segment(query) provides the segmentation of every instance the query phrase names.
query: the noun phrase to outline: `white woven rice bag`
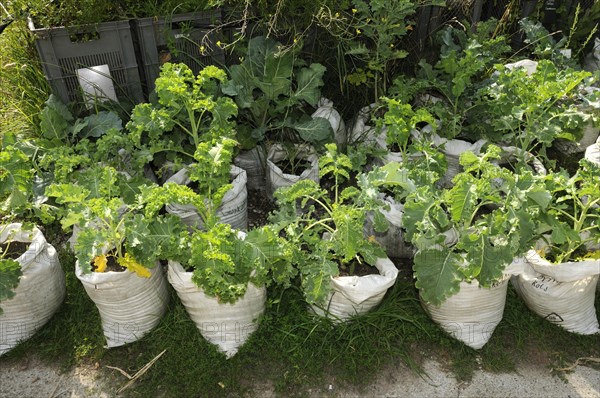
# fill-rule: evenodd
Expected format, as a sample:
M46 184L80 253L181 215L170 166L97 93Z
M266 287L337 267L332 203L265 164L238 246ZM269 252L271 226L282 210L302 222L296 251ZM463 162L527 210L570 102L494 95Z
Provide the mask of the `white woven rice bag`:
M493 332L502 319L506 300L508 282L511 276L522 272L524 260L519 258L506 267L503 278L495 283L489 288L480 287L478 281L474 279L470 284L462 280L459 292L449 297L439 307L421 300L422 305L431 318L445 331L453 337L474 349L480 349L489 341Z
M413 247L404 241L404 233L402 229L403 205L397 202L392 198L388 196L383 199L390 208L380 210L389 224L387 231L382 233L374 230L374 213L368 213L366 217L365 228L365 236L374 236L377 241L383 246L388 256L398 258L413 258Z
M204 338L219 348L229 358L236 354L239 349L253 332L258 328L258 318L265 312L266 294L266 287L258 287L249 282L246 294L233 304L227 303L220 303L217 298L206 295L202 289L192 282L192 272L186 272L180 264L169 260L168 273L169 281L177 293L188 314L197 327Z
M342 276L331 278L332 290L325 302L324 306L311 306L314 311L319 315L328 317L336 321L343 321L353 316L366 313L380 303L388 289L395 283L398 275L398 270L389 258L378 258L375 265L378 270L379 274L360 276Z
M557 264L552 264L540 257L536 251L532 250L526 254L527 263L524 272L513 280L516 290L528 307L534 312L545 319L562 327L571 332L587 335L600 332L599 326L594 305L596 286L600 272L600 260L590 260Z
M583 68L588 71L592 72L600 70L600 38L596 37L594 42L594 46L592 51L585 57L583 64Z
M309 179L319 183L319 163L318 158L311 148L299 147L296 156L309 163L309 167L305 169L298 175L285 173L277 164L279 162L288 158L288 153L281 145L277 144L270 148L267 158L267 184L268 192L271 196L278 188L283 187L290 186L301 180Z
M600 142L587 146L584 157L589 160L599 165L600 165Z
M537 69L538 62L532 60L526 59L511 63L503 65L508 69L511 70L518 68L524 68L527 72L528 75L531 75L535 73Z
M0 225L0 243L15 241L29 243L28 250L15 260L21 264L22 275L19 280L19 286L14 290L15 295L10 299L5 300L0 303L3 312L0 316L0 356L13 348L20 342L26 340L34 335L37 330L47 323L60 306L66 293L64 273L58 259L58 255L54 247L48 243L40 230L36 228L30 231L23 230L20 222L6 225Z
M246 171L247 183L247 189L266 191L266 152L263 146L258 146L250 150L240 152L234 159L234 164L238 167Z
M337 110L333 106L333 101L323 97L318 101L318 107L315 112L310 116L313 118L320 117L328 120L334 133L334 138L338 147L345 148L347 141L347 134L345 124Z
M351 128L348 132L347 143L350 144L366 144L364 145L374 144L378 134L376 128L369 124L372 110L378 105L374 103L360 109L360 110Z
M489 288L480 288L476 280L471 283L461 282L459 292L448 298L438 307L422 301L422 304L429 315L441 328L453 337L474 349L480 349L487 343L496 327L502 319L506 298L508 282L508 277Z
M167 285L162 268L159 264L151 270L151 278L139 277L136 273L128 271L116 272L92 272L84 275L78 261L76 263L76 275L83 285L89 297L96 305L100 314L103 331L106 339L108 348L118 347L139 340L156 326L166 311L169 299Z
M226 192L222 199L222 203L216 212L220 222L231 225L234 229L241 230L246 230L248 226L247 205L247 191L246 184L247 182L246 171L236 166L232 166L230 173L232 188ZM190 226L201 227L203 223L194 205L167 204L166 209L169 213L180 217L185 224ZM167 183L174 183L182 185L187 185L191 182L189 178L189 173L187 169L183 168L167 180Z

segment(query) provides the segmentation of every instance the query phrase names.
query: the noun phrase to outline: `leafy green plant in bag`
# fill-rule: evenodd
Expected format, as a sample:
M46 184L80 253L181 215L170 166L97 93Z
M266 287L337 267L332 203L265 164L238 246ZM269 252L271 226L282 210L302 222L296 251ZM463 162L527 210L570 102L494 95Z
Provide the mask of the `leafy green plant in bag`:
M558 138L574 141L581 138L583 126L592 118L591 113L586 112L579 105L583 102L579 90L586 79L592 75L588 72L557 68L550 60L540 60L533 74L529 75L524 68L515 68L511 70L500 65L496 67L499 73L487 88L482 89L480 101L487 103L487 119L482 121L492 126L488 137L493 141L514 145L523 150L523 154L538 153L545 158L546 149ZM524 159L520 159L524 164Z
M437 35L441 44L439 61L432 65L423 59L419 63L419 70L415 79L397 78L392 92L402 97L406 91L425 105L433 115L442 122L438 132L441 136L448 138L463 136L475 140L481 135L476 117L476 106L483 106L474 102L478 90L485 82L491 71L493 64L507 54L510 49L505 37L492 34L495 21L488 21L477 26L477 30L468 33L459 28L447 27ZM407 101L413 98L403 98Z
M235 130L234 118L237 114L237 107L231 99L220 95L220 86L227 84L228 79L224 71L214 66L207 66L195 76L189 67L184 64L172 64L168 63L162 66L160 74L155 83L156 101L139 104L133 109L130 121L126 125L133 147L132 156L137 167L150 163L157 172L167 160L179 166L192 162L198 146L203 142L214 143L222 137L234 138Z
M546 183L552 195L552 200L547 210L543 215L543 223L539 230L541 242L540 253L549 260L555 263L560 263L577 260L593 254L593 247L597 248L600 243L600 184L600 166L586 159L580 159L579 168L572 177L564 170L550 174L546 178Z
M156 218L163 207L168 204L191 205L195 207L202 221L200 225L190 227L183 225L179 218L173 216L168 218L171 238L163 241L160 248L160 258L179 262L187 270L193 272L192 281L209 295L218 298L219 302L234 303L245 294L249 281L259 286L267 285L274 281L287 285L294 272L289 266L287 258L289 250L285 243L272 227L266 226L249 231L244 238L228 224L220 223L216 212L226 192L231 188L228 179L235 141L225 138L211 148L207 143L200 144L195 156L196 162L189 166L189 179L198 183L198 188L194 190L187 186L172 183L144 188L142 195L146 216L152 219Z
M251 39L248 44L247 53L240 64L231 66L230 70L231 78L229 82L223 85L223 93L233 97L239 109L237 138L244 149L251 149L268 138L281 142L288 140L318 145L331 140L334 136L329 123L325 118L311 118L308 111L309 107L316 107L321 95L322 79L326 68L318 63L307 65L300 58L296 47L286 47L271 38L259 36Z
M373 211L375 215L375 231L386 231L387 222L380 211L384 204L378 193L378 186L385 184L404 184L406 176L398 171L398 164L392 163L384 168L374 170L368 174L360 174L357 178L357 186L343 186L350 177L352 162L346 154L339 153L335 144L326 144L326 153L320 159L320 178L331 177L333 181L332 188L323 189L317 182L310 180L302 180L289 187L282 187L275 192L278 207L270 219L284 235L293 250L291 262L302 278L302 288L308 303L322 303L330 290L330 278L339 275L341 269L353 274L355 266L359 264L367 264L373 266L378 258L386 256L383 248L373 239L364 236L363 229L367 212Z
M458 292L461 281L477 280L481 286L488 287L502 278L504 269L516 257L531 248L540 222L539 216L549 204L551 197L543 181L543 177L526 170L516 173L492 163L501 153L499 148L492 145L483 155L477 156L468 151L461 155L460 162L465 169L453 179L454 186L448 189L439 189L434 184L421 186L407 197L404 209L404 226L406 230L406 240L411 242L417 249L414 260L414 274L423 299L432 304L439 305L448 297Z

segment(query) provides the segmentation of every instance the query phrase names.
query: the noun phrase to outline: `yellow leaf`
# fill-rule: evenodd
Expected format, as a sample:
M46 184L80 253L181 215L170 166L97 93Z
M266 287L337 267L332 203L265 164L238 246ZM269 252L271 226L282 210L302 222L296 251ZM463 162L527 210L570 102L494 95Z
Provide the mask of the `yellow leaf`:
M598 251L590 251L585 255L583 257L584 260L599 260L600 258L600 250L596 250Z
M105 272L107 265L107 257L104 255L99 255L94 258L93 263L95 267L95 272L99 272L100 273Z
M118 263L132 272L135 272L138 276L148 278L151 276L150 270L137 262L135 260L129 253L126 253L125 256L118 259Z

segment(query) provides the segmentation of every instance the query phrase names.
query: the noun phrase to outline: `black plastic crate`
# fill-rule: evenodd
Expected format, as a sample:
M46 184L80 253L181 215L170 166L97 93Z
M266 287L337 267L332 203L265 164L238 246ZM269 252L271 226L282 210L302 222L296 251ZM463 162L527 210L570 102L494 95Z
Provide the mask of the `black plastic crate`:
M57 95L65 102L78 102L84 100L83 93L76 73L77 69L86 68L101 65L108 65L110 74L118 100L122 102L138 103L144 100L143 91L132 34L132 30L129 21L106 22L83 29L78 29L61 27L51 28L36 28L30 20L30 30L34 33L36 46L40 57L44 73L53 91Z
M229 43L230 37L220 28L223 18L221 9L173 15L168 17L154 18L143 18L136 21L137 40L140 48L141 62L146 84L146 92L150 93L154 88L154 82L159 74L160 66L167 62L187 64L196 75L205 66L213 64L220 66L225 65L225 51L216 43L220 41Z

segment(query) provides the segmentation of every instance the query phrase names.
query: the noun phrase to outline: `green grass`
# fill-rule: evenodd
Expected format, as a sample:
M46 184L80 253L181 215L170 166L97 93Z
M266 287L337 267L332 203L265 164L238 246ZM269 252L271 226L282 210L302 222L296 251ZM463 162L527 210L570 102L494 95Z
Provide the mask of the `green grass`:
M412 282L406 275L389 291L381 305L374 311L351 322L338 325L309 313L298 289L270 289L267 309L259 328L233 358L228 360L213 346L203 339L172 289L169 310L156 329L138 342L110 350L105 349L98 312L74 274L74 259L71 253L59 249L61 261L67 277L67 298L58 313L34 337L20 345L0 360L9 361L35 356L53 363L60 362L66 370L77 364L94 364L116 366L132 375L165 349L165 354L123 395L131 397L176 396L231 397L252 396L255 385L267 385L274 389L278 396L302 397L308 395L308 391L325 393L327 385L333 382L340 388L351 386L358 390L373 382L382 368L395 368L400 361L418 374L422 374L421 361L431 357L437 359L459 380L470 380L475 370L481 368L493 372L512 372L520 364L532 363L550 370L574 363L578 357L600 357L600 336L579 336L565 331L532 314L510 287L504 317L488 344L478 351L469 348L449 337L431 321L422 309ZM45 232L52 239L64 240L58 228L48 227ZM127 381L114 370L102 370L108 375L113 375L122 385Z
M24 21L16 21L9 26L0 36L0 83L0 136L5 132L10 132L20 135L34 135L38 134L39 113L50 93L50 89L42 71L32 38Z

